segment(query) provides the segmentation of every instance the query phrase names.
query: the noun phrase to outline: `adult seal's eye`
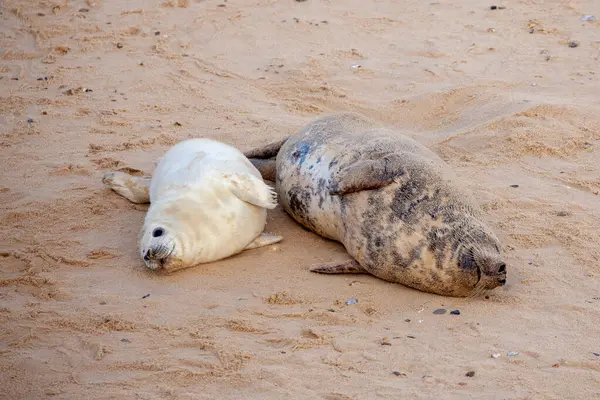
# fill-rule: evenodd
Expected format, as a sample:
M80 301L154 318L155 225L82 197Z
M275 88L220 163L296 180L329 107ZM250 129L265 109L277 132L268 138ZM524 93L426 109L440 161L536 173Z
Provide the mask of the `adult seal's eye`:
M157 228L152 232L152 236L156 238L162 236L164 233L164 229L162 228Z

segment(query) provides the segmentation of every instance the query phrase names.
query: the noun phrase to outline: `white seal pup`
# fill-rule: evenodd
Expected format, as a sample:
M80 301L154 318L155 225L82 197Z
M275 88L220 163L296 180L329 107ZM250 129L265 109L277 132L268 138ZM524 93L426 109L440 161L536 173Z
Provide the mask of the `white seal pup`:
M322 236L342 243L353 259L314 267L310 270L319 273L368 273L387 281L398 283L426 292L459 297L473 296L506 284L506 266L500 254L500 242L482 219L478 206L453 175L448 166L433 152L416 141L393 130L376 126L359 115L345 113L318 119L288 138L245 154L261 172L264 178L275 182L279 199L287 212L300 224Z
M282 237L262 233L266 223L267 211L277 206L276 194L262 179L260 173L240 151L229 145L210 139L190 139L174 145L158 163L151 178L136 177L122 172L109 172L102 178L105 185L134 203L150 203L141 232L139 250L146 266L151 269L170 272L226 258L245 250L264 246L282 241Z

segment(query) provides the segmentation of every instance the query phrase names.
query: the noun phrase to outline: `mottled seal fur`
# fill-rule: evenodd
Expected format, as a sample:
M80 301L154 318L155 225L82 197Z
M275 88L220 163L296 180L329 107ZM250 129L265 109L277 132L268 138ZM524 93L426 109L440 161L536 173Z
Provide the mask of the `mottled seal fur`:
M105 185L134 203L150 203L141 232L139 246L140 254L149 269L169 272L226 258L242 251L280 242L282 237L262 233L266 223L267 210L277 206L276 194L262 179L260 173L240 151L229 145L210 139L194 139L181 142L172 147L159 162L151 178L136 177L122 172L109 172L102 178Z
M501 257L499 240L483 221L478 206L453 175L448 166L433 152L414 140L385 127L379 127L359 115L345 113L318 119L288 138L245 154L261 172L264 179L274 180L279 199L285 209L298 223L322 236L342 243L352 259L313 267L311 271L322 273L369 273L384 280L402 284L426 292L459 297L473 296L506 284L506 265Z

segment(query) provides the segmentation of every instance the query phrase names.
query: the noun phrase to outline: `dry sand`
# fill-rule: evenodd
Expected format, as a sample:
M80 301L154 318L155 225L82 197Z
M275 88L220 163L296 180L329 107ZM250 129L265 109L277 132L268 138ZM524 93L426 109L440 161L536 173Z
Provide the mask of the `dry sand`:
M580 21L583 14L600 14L597 0L522 0L503 3L507 9L490 10L489 3L475 0L407 1L143 0L0 0L0 213L2 224L0 232L0 397L7 399L465 399L600 399L600 341L600 81L600 21ZM502 241L509 266L508 286L491 293L489 299L454 299L427 294L365 276L323 276L309 273L311 264L346 258L343 248L300 228L280 208L270 213L267 230L285 236L283 243L164 277L144 270L135 245L146 207L134 205L102 187L101 176L106 171L130 167L150 174L155 159L174 143L190 137L214 137L244 150L284 137L320 115L343 110L356 111L407 133L442 155L472 190ZM439 307L460 310L460 315L432 315ZM352 297L359 303L344 305Z

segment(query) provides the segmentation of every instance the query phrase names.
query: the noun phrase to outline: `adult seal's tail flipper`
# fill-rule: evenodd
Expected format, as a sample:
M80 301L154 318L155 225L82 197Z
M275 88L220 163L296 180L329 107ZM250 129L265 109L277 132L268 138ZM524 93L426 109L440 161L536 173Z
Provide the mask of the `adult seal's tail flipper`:
M244 154L261 174L263 179L275 182L276 178L276 158L279 151L288 138L285 138L279 141L271 143L263 147L254 149L249 151Z
M257 148L244 153L244 156L250 159L254 158L255 159L268 159L276 157L283 144L288 140L287 136L286 138L280 140L269 144L260 148Z
M263 179L268 181L275 182L276 178L276 158L268 159L256 159L253 158L249 159L252 164L260 173Z

